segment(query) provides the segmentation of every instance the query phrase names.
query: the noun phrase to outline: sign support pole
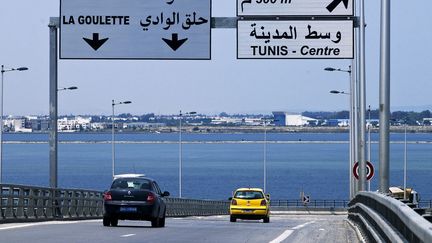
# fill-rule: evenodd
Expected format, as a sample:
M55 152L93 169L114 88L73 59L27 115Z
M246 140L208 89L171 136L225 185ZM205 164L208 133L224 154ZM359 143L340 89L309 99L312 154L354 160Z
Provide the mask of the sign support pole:
M366 93L365 60L365 23L364 4L364 0L360 0L360 33L359 37L360 51L359 56L360 60L359 71L360 80L359 91L359 127L360 125L359 134L359 151L359 180L358 191L366 191L366 128Z
M389 158L389 135L390 103L390 20L390 0L381 0L381 43L380 66L380 83L379 112L379 128L380 132L379 143L379 156L380 166L379 164L380 182L379 191L382 193L389 193L389 167L390 163Z
M58 163L57 159L58 155L58 142L57 119L58 112L57 109L57 98L58 64L58 47L57 34L59 26L59 17L51 17L49 25L48 24L49 30L50 41L49 52L49 93L49 112L50 116L49 129L49 148L50 146L49 159L50 163L49 168L49 172L50 176L49 180L49 184L51 188L57 188L58 186L57 177L58 179Z

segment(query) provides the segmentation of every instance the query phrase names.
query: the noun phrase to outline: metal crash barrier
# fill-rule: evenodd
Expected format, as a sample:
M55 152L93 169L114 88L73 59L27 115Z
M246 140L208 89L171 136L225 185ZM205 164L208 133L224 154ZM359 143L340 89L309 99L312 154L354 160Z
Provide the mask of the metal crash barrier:
M359 192L356 196L349 204L348 217L351 220L360 228L368 242L432 242L432 224L404 203L391 197L375 192Z
M102 217L103 213L103 203L102 199L103 193L98 191L83 190L77 189L54 189L41 187L18 185L4 184L0 184L0 223L31 221L41 221L57 219L89 219Z
M24 222L35 221L62 220L95 219L102 218L103 214L103 192L77 189L54 189L42 187L6 184L0 184L0 223ZM199 216L218 215L229 214L229 201L224 201L202 200L174 198L165 198L167 205L167 217Z

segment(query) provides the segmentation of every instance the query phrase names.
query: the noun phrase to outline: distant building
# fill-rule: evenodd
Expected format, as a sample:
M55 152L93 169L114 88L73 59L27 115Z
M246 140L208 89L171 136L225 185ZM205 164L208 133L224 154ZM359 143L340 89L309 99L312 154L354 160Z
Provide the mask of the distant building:
M273 112L275 126L306 126L317 122L317 120L312 118L296 114L290 114L287 112Z

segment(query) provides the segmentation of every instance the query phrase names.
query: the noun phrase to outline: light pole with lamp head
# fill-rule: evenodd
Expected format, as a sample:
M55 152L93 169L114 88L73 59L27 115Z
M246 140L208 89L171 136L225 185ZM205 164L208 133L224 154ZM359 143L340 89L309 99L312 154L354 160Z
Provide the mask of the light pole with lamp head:
M112 159L112 176L114 180L115 172L115 140L114 129L115 131L114 124L114 107L117 105L127 104L131 104L133 102L129 101L117 102L116 104L115 100L112 100L112 119L111 117L112 123Z
M345 72L349 74L350 87L350 91L349 93L341 91L332 90L330 93L335 94L343 94L350 95L350 112L349 119L350 125L349 123L350 128L349 139L349 177L350 199L354 198L355 190L352 172L353 164L356 159L355 155L357 150L356 148L356 144L354 140L356 136L356 126L357 122L355 116L356 112L356 95L354 91L355 89L355 82L352 76L352 69L350 65L347 70L344 69L328 67L323 70L328 71L332 71Z
M3 94L4 78L4 74L5 72L16 71L25 71L29 69L27 67L11 68L5 69L4 65L1 65L1 80L0 103L1 101L0 108L0 155L0 185L2 182L2 176L3 172L2 168L3 164L2 162L3 152L3 138L2 140L3 132Z
M179 116L179 198L182 198L182 118L183 114L181 110L180 109ZM190 112L183 113L186 115L191 115L196 114L195 110Z

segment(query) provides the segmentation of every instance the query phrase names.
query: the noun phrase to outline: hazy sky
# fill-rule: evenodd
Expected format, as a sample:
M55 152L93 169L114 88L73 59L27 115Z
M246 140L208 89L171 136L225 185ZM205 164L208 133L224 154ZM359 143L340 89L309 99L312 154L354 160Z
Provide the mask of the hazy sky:
M212 29L212 61L150 61L146 60L132 61L59 60L59 87L78 86L79 90L59 92L59 114L111 114L111 100L132 100L132 104L117 107L116 113L129 112L135 114L154 112L158 114L174 114L180 110L211 114L222 112L235 113L262 113L267 114L277 110L296 112L303 111L332 111L348 109L348 96L329 94L329 90L335 89L348 91L349 85L347 73L329 72L322 71L327 66L347 68L351 60L236 60L236 29ZM9 72L5 74L4 95L4 113L16 115L37 114L48 114L49 89L49 81L48 77L49 17L59 16L59 0L1 0L0 17L0 63L8 67L26 66L31 70L24 72ZM392 1L392 34L391 105L392 109L416 110L431 109L432 74L431 47L432 32L430 17L432 2L428 0ZM380 1L366 1L367 44L367 103L373 108L378 107L379 71L379 25ZM235 16L236 0L212 0L212 16L229 17Z

